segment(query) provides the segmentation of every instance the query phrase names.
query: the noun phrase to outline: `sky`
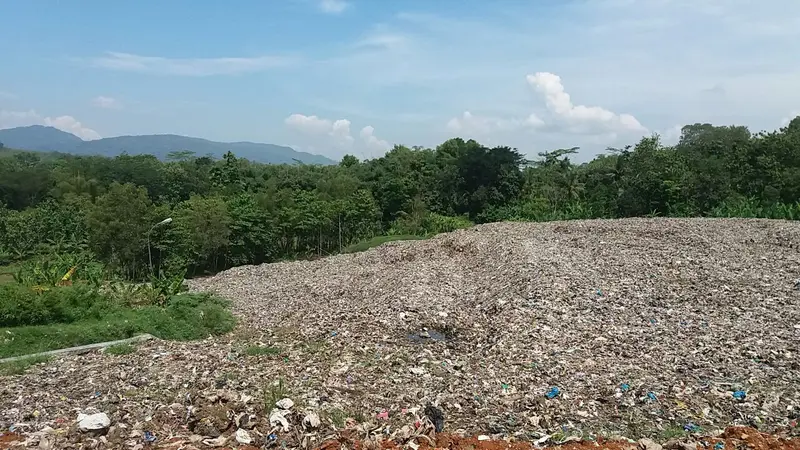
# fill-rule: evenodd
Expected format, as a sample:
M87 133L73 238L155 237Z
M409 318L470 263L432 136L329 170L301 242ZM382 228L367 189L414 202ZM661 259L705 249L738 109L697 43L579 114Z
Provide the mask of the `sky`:
M452 137L473 138L488 146L509 145L528 155L563 147L581 147L578 159L588 159L610 146L620 147L657 132L667 144L678 140L681 126L698 122L749 126L751 131L774 130L800 112L800 0L241 0L229 3L206 0L111 2L104 0L0 0L4 39L0 39L0 128L37 124L50 125L87 139L136 134L179 134L223 141L249 141L279 144L337 159L348 153L363 158L376 158L396 144L433 147Z

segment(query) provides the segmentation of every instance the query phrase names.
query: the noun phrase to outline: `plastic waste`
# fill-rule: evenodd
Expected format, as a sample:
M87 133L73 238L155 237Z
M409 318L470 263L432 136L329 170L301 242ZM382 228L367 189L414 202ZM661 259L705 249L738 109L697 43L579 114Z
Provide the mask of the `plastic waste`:
M552 399L560 395L561 390L557 387L552 387L545 395L548 399Z
M692 422L688 422L683 427L685 431L693 433L699 431L700 429L701 428Z
M657 397L655 393L651 391L647 393L647 398L652 401L657 401Z
M744 400L746 397L746 392L742 390L738 390L733 392L733 397L738 400Z
M441 432L444 427L444 415L442 411L437 407L431 404L429 404L425 409L425 413L426 417L430 420L433 425L436 432Z
M622 383L620 386L620 388L622 392L626 392L630 389L630 385L626 383Z
M77 416L78 424L78 428L83 432L97 431L107 429L110 425L110 418L104 413L84 414L82 413Z
M155 442L157 438L156 438L155 434L149 431L144 431L143 439L145 443L146 443L150 444Z

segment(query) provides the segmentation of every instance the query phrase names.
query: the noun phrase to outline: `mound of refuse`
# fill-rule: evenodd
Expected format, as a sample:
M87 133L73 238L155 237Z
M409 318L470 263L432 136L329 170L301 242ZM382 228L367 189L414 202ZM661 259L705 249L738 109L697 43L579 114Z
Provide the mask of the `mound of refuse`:
M781 221L729 219L627 219L542 223L505 223L482 225L420 241L392 242L366 252L305 261L239 267L190 283L192 290L215 292L229 299L241 325L232 335L189 343L147 342L130 355L93 354L59 358L19 376L0 378L0 426L15 425L25 437L62 429L55 442L129 447L147 444L147 439L198 446L275 445L310 448L343 435L369 441L416 442L439 431L495 439L514 439L546 445L597 436L648 437L660 442L683 436L719 433L730 424L790 435L800 433L800 283L800 225ZM111 418L105 433L87 433L76 426L78 414L89 415L97 410ZM281 408L278 402L291 398L292 408Z

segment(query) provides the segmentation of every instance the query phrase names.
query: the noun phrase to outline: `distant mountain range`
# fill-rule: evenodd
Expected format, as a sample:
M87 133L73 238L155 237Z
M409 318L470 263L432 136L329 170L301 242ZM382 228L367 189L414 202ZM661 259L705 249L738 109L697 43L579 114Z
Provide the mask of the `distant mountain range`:
M86 141L72 134L51 127L35 125L0 130L0 142L6 147L20 150L57 152L81 155L99 155L112 157L125 153L130 155L151 154L164 161L170 152L181 151L192 151L198 156L212 156L220 159L227 151L231 151L238 157L262 163L275 164L293 164L297 163L329 165L337 162L323 156L297 151L289 147L270 144L243 142L224 143L198 138L167 134L161 135L122 136Z

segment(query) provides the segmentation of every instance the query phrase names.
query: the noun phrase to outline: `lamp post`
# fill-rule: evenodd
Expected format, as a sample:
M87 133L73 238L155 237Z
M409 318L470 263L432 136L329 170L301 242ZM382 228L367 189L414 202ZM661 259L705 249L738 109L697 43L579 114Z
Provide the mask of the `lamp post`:
M153 273L153 265L152 260L151 247L150 236L153 230L157 227L171 223L173 219L171 218L166 218L160 222L155 224L148 230L147 237L148 254L149 260L149 265L152 276Z

